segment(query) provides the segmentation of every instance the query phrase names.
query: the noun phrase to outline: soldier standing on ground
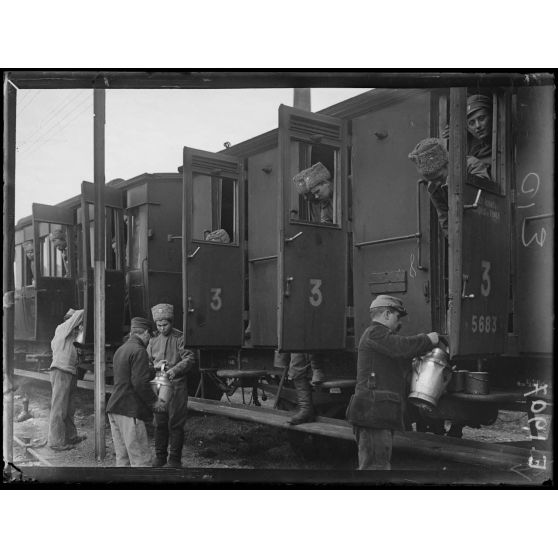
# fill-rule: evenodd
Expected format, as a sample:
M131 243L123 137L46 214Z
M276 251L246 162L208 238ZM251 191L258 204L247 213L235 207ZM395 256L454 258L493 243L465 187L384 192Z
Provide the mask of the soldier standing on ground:
M149 363L146 348L151 337L151 322L144 318L136 317L131 320L130 337L115 353L113 359L114 381L114 389L106 408L109 419L116 456L116 466L147 467L151 465L151 454L145 422L152 420L153 412L165 411L165 405L158 401L151 387L150 382L154 375Z
M158 331L157 335L149 341L147 349L148 355L156 370L165 371L173 386L173 396L169 403L167 412L155 414L155 458L152 465L157 468L167 464L171 467L182 467L181 459L184 440L184 430L187 412L187 373L194 366L195 360L194 353L184 347L184 337L181 331L173 328L174 312L173 306L169 304L158 304L152 308L152 315Z
M73 344L77 337L82 326L84 310L69 309L64 317L64 322L57 326L51 344L53 359L50 368L50 376L52 388L51 410L49 421L48 444L51 448L57 451L69 450L76 444L84 440L86 436L79 436L73 420L75 409L73 402L73 397L77 389L77 363L78 357L77 350Z

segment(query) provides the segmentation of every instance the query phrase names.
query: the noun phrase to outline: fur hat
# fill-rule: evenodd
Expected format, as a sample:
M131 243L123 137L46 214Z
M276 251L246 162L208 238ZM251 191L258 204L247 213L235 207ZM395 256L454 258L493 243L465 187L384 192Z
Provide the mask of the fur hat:
M387 307L396 309L399 312L401 316L407 315L407 312L403 305L402 300L388 295L378 295L372 302L370 306L370 310L375 309L373 308Z
M161 320L172 320L174 317L174 310L172 304L161 303L151 308L153 319L154 321Z
M222 243L230 243L230 238L227 232L223 229L218 229L211 232L206 236L205 240Z
M320 161L311 167L301 171L293 177L293 182L297 188L297 192L302 195L310 192L313 187L331 178L330 172L328 170Z
M473 95L467 98L467 116L478 110L483 108L485 109L492 110L492 100L488 96L482 95Z
M435 174L448 164L449 159L447 150L439 139L435 138L427 138L420 141L408 156L415 164L419 172L427 179Z
M151 330L152 326L152 325L151 321L145 318L139 317L135 317L131 319L131 328L136 328L146 330Z

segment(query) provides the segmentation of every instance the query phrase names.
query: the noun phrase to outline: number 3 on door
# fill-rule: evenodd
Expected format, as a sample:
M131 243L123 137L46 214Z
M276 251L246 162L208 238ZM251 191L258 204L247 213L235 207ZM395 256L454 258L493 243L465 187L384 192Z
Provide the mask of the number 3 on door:
M217 311L221 309L222 305L221 293L222 289L220 288L211 288L212 297L211 300L210 306L212 310Z
M320 279L310 279L310 291L311 295L309 297L310 304L315 307L320 306L323 300L323 297L320 289L322 282Z

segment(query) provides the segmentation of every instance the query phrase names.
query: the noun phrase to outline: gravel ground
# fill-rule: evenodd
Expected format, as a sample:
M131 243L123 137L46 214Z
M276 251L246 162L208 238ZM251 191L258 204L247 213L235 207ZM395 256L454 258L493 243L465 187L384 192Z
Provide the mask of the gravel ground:
M355 469L356 449L352 443L346 441L325 439L323 444L301 445L304 434L261 424L237 421L224 417L194 413L190 413L188 418L183 455L183 466L194 468L300 469ZM105 432L106 448L106 459L101 463L96 463L94 455L94 421L93 392L78 389L75 420L79 434L87 434L87 439L70 450L56 453L45 445L35 450L54 466L115 466L115 461L110 429L107 419ZM50 402L50 385L45 382L27 382L24 387L30 397L29 411L33 417L23 422L14 422L14 433L19 439L30 438L32 447L47 439ZM526 414L501 410L495 424L477 429L464 427L463 438L489 442L525 442L530 440ZM16 465L37 465L18 444L14 444L14 460ZM23 387L16 392L15 409L16 417L22 407L21 396ZM272 406L274 401L270 397L263 405ZM233 397L234 402L240 401L240 392ZM152 427L148 424L148 432L152 441Z

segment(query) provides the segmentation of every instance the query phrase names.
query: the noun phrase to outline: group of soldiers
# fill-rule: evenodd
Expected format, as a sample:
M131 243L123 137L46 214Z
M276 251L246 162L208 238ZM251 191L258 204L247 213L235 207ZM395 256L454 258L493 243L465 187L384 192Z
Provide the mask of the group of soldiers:
M172 304L158 304L152 308L152 316L158 333L153 332L152 321L138 316L131 320L130 333L125 343L116 350L113 360L114 389L106 408L111 429L117 466L161 466L181 467L181 463L187 408L186 374L195 364L194 354L184 346L184 338L181 332L173 327L174 313ZM74 344L83 326L83 310L70 309L64 317L64 322L58 326L51 344L53 359L50 369L52 389L51 412L49 421L48 446L57 451L69 450L86 437L78 435L73 419L74 412L73 395L77 387L77 375L78 353ZM165 401L159 398L151 384L156 372L163 373L172 384L173 397ZM152 420L155 428L155 456L152 460L145 423Z
M129 338L113 355L114 391L106 405L113 439L117 466L181 466L187 406L186 376L195 364L194 354L184 346L184 335L173 327L174 313L171 304L158 304L151 309L157 332L153 334L151 321L142 317L132 317ZM364 332L359 343L355 394L347 411L347 419L352 424L359 455L359 469L390 469L393 432L404 428L403 405L413 357L423 354L438 345L441 336L436 332L407 336L400 335L401 320L407 313L400 299L380 294L370 305L371 325ZM83 310L70 310L56 330L52 343L53 359L51 367L52 401L48 443L55 450L68 449L83 439L77 433L73 420L72 394L76 388L77 352L73 344L83 323ZM440 227L446 239L448 227L448 152L442 139L428 138L421 141L409 155L427 184L427 189L437 213ZM474 94L467 102L468 129L473 139L467 160L468 172L490 179L492 114L490 98ZM324 382L323 359L321 354L291 353L284 363L297 391L298 409L288 422L295 425L313 421L315 417L312 401L312 387ZM333 188L330 173L324 165L318 163L296 175L293 179L297 192L311 202L310 220L331 224ZM174 394L170 401L162 401L151 386L155 373L164 373L172 385ZM155 457L151 455L145 423L152 420L155 428ZM226 241L220 237L209 240Z

